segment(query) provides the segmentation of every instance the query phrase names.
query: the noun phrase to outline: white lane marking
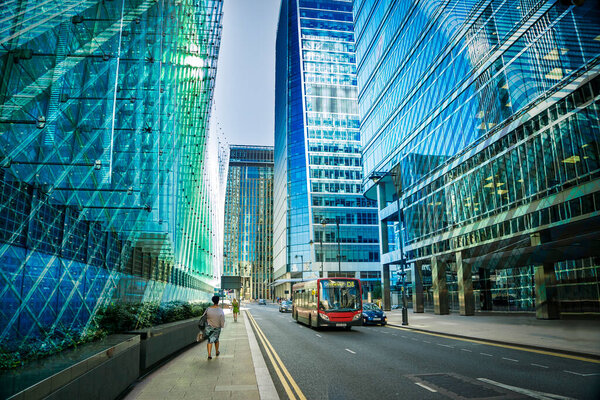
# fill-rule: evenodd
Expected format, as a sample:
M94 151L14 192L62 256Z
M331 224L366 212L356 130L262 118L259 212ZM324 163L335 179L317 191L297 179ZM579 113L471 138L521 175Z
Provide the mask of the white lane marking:
M355 354L357 353L351 350L346 348L345 350L353 354Z
M519 362L519 360L509 358L503 357L501 358L504 360L506 360L514 362Z
M546 368L546 369L550 367L547 366L538 364L532 363L530 365L542 368Z
M413 338L410 339L414 341L419 341L419 339Z
M392 334L392 336L399 336L396 334Z
M450 348L454 348L454 347L450 345L442 344L437 343L438 346L446 347Z
M472 352L472 350L466 349L461 349L461 351L470 352Z
M553 400L551 399L560 400L571 400L572 398L562 396L554 394L535 391L523 388L521 388L500 383L489 379L483 378L476 378L480 381L506 389L510 390L514 392L523 394L530 397L541 400Z
M486 353L479 353L482 355L490 357L493 357L493 355Z
M323 337L319 334L316 334L317 337Z
M427 386L426 385L419 382L415 382L415 384L431 392L435 393L438 391Z
M432 342L424 340L422 341L425 343L431 344L430 343Z
M580 376L585 376L583 377L591 376L595 376L600 375L600 373L579 373L571 371L565 370L564 371L564 372Z

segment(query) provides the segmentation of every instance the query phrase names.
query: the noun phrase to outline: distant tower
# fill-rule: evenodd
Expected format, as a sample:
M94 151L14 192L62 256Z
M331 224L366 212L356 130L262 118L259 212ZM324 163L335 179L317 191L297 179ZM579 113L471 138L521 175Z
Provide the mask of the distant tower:
M273 147L232 145L230 149L229 164L225 202L225 213L223 275L230 276L241 276L243 285L240 295L244 299L261 298L272 298L271 286L272 280L272 252L273 226Z
M308 277L326 276L349 276L379 281L379 252L376 202L363 198L361 191L362 175L357 94L355 50L353 27L352 2L337 0L298 2L294 0L284 0L281 7L276 46L275 149L274 275L276 296L288 297L292 282Z

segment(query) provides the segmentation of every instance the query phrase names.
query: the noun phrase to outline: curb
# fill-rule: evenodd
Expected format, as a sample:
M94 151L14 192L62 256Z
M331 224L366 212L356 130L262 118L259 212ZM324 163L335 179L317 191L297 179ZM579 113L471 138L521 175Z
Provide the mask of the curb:
M490 339L471 336L461 335L413 327L389 323L386 325L409 330L426 333L436 334L451 337L463 339L475 340L488 343L518 347L525 349L537 350L542 351L579 357L592 359L595 360L600 361L600 355L596 354L583 353L569 350L545 347L513 342Z

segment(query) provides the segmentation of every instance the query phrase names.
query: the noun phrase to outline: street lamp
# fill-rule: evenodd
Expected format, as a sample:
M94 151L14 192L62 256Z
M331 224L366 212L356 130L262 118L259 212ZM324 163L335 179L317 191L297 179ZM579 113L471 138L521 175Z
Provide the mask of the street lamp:
M405 268L406 262L404 258L402 231L402 226L404 221L403 214L400 204L401 193L398 190L397 197L398 227L400 258L399 263L401 267L402 281L402 325L408 325L407 299L406 296L406 275ZM386 176L397 177L398 175L392 171L386 172L374 172L370 177L371 181L376 185Z
M328 222L328 219L326 218L322 218L320 222L323 228L323 229L320 236L321 251L322 255L321 264L321 270L323 275L324 265L324 258L325 256L323 248L323 238L325 231L326 230L324 230Z
M340 239L339 220L339 219L336 215L336 220L337 236L338 252L337 256L338 262L338 270L340 273L341 276L341 256Z
M321 272L320 277L323 277L323 261L321 264ZM312 246L313 244L314 246L314 241L312 240L310 240L308 244ZM322 246L322 240L321 242L321 248Z
M303 255L295 255L295 257L296 259L300 257L301 259L301 281L303 282L304 265L303 259Z

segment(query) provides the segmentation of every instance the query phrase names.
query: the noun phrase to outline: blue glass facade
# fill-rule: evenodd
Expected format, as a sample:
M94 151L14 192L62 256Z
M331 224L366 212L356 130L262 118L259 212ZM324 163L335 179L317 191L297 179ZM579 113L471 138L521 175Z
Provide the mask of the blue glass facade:
M220 245L215 222L218 210L218 157L212 157L207 134L221 30L221 0L204 0L193 2L135 0L50 2L19 0L1 3L0 13L0 341L12 346L59 331L86 331L97 309L113 301L130 302L184 300L203 300L211 296L219 273Z
M550 318L569 313L600 313L598 252L588 250L599 233L599 103L600 11L598 1L588 1L579 6L560 1L415 1L383 2L360 0L353 2L357 45L359 98L364 171L366 197L379 199L384 275L391 264L399 265L404 257L412 268L412 288L415 311L427 306L442 314L453 308L469 315L476 309L504 309L516 311L536 311L539 318Z
M359 276L359 271L378 270L379 250L375 203L361 196L362 173L356 79L356 66L351 1L293 1L283 0L282 4L276 44L275 199L274 256L274 277L289 285L291 279L300 279L303 272L307 276L317 276L322 267L324 274ZM283 291L278 296L290 297Z
M243 285L240 297L247 299L271 298L273 231L273 147L231 145L229 163L225 201L225 214L223 275L242 277Z

